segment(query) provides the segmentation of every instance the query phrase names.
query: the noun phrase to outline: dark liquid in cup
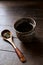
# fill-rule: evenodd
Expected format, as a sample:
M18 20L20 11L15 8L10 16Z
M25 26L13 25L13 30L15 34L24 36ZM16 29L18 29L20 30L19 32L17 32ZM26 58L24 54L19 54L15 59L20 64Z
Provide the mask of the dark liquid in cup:
M32 30L33 26L28 22L25 22L25 21L21 23L16 27L16 31L17 30L20 32L27 32Z

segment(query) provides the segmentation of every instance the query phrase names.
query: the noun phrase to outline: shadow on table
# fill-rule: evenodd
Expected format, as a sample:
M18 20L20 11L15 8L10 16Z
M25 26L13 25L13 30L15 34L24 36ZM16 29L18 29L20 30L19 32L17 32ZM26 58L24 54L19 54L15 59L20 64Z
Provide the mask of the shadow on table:
M43 46L42 42L37 38L35 37L33 38L31 43L27 43L29 42L23 44L23 45L29 53L30 50L30 53L32 53L32 55L43 56Z

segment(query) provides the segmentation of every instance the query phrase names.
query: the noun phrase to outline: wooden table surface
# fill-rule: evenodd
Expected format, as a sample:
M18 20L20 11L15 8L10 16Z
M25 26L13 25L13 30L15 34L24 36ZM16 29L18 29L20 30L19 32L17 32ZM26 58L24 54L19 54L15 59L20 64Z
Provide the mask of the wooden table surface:
M18 2L20 3L16 2L18 3L12 2L0 2L0 65L43 65L43 8L38 7L34 6L33 8L32 4L34 3L27 4L26 5L26 1L25 3L21 2L23 3ZM35 37L34 37L32 42L30 43L26 43L26 44L21 42L17 37L14 29L14 24L16 21L17 20L22 17L30 17L34 18L37 24L35 31ZM7 29L11 31L14 38L13 37L15 45L20 49L25 56L27 61L26 63L22 63L19 59L15 52L15 51L11 45L7 42L2 39L1 34L1 32L5 29ZM31 8L30 5L31 4Z

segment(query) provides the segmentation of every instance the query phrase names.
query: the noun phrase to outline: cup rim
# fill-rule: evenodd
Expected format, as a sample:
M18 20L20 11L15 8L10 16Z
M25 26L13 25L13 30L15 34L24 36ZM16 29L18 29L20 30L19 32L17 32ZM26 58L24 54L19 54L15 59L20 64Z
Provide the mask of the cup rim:
M36 24L35 20L31 17L23 17L19 19L15 22L14 27L14 28L16 32L24 34L33 32L34 28L35 30ZM18 31L15 27L15 24L20 20L24 18L29 19L31 19L34 23L33 29L28 32L22 32Z

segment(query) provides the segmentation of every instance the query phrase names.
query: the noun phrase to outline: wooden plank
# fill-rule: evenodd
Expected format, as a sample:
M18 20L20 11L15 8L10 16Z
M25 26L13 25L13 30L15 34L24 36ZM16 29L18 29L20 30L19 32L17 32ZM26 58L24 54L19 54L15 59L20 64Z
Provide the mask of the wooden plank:
M13 2L11 5L10 1L8 4L8 2L6 3L5 1L4 3L0 3L0 65L43 65L43 8L39 9L41 8L36 8L30 7L29 9L29 6L24 6L26 5L23 6L19 6L21 5L17 4L18 5L17 7L15 2L15 5ZM37 24L35 31L35 36L32 41L31 43L22 43L16 36L16 34L14 28L14 23L19 19L23 17L33 17L35 20ZM2 29L3 31L4 29L8 29L12 32L13 38L13 40L15 44L22 52L25 56L27 60L27 62L25 63L21 63L16 54L14 49L13 48L9 43L4 41L1 36Z

